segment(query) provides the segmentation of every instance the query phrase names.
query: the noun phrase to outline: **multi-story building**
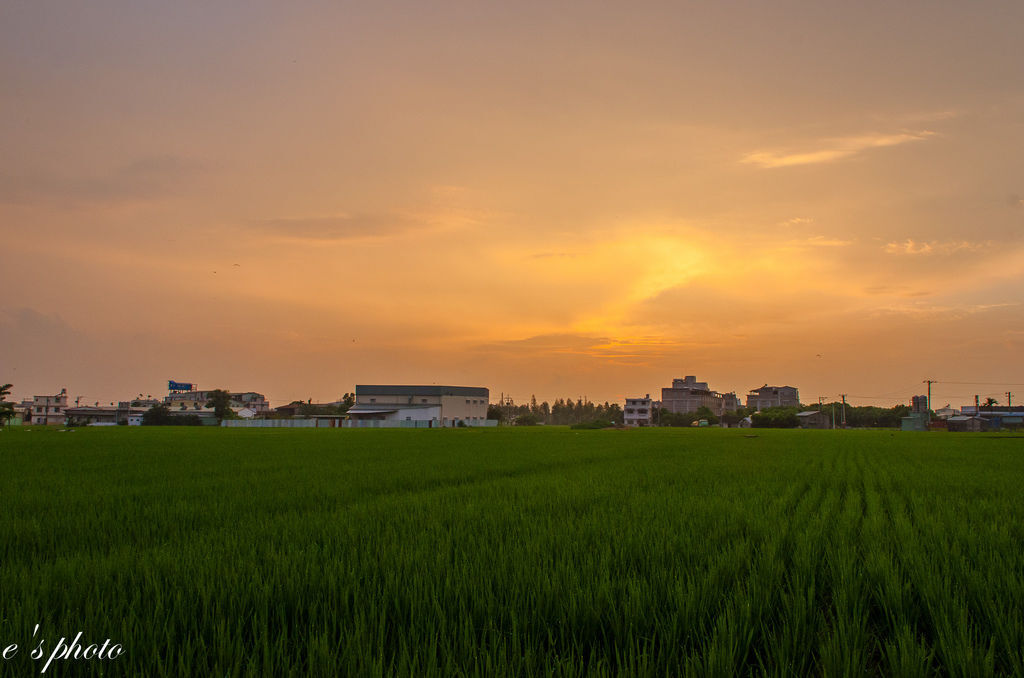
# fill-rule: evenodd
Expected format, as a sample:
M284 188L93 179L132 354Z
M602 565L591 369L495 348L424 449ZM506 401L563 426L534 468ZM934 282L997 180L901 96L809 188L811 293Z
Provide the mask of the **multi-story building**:
M29 423L39 425L62 425L66 422L64 412L68 404L67 388L63 388L59 394L51 396L34 396L32 401Z
M673 413L685 413L694 412L703 407L707 407L715 415L720 417L726 412L735 412L738 407L738 399L735 393L721 393L711 390L706 382L698 382L695 376L687 376L682 379L673 379L671 388L662 388L661 407Z
M206 405L213 390L192 390L169 393L163 400L163 404L169 408L172 412L181 411L197 412L207 409ZM269 403L264 395L256 392L230 392L230 408L237 413L244 409L252 410L256 415L266 414L270 412Z
M770 386L766 384L761 387L750 391L746 398L746 408L755 410L778 407L800 407L798 388L789 386Z
M431 426L447 427L463 425L468 426L483 426L487 418L489 389L480 387L405 385L356 385L355 403L348 411L348 417L353 420L420 421L431 422Z
M654 403L651 398L650 394L646 394L644 398L627 398L625 401L625 406L623 410L624 416L624 424L627 426L651 426L653 422Z

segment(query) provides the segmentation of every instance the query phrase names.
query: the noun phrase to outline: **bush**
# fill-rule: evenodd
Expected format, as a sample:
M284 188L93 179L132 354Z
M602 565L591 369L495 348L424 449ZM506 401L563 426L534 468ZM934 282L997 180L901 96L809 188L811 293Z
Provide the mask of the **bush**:
M169 425L186 426L197 426L202 425L201 418L195 414L174 414L165 405L155 405L142 416L142 425L147 426L165 426Z
M801 409L789 407L790 408L768 408L751 415L752 427L757 428L797 428L799 424L797 413Z
M593 421L571 425L570 428L574 430L591 430L608 428L616 426L613 422L605 420L595 420Z

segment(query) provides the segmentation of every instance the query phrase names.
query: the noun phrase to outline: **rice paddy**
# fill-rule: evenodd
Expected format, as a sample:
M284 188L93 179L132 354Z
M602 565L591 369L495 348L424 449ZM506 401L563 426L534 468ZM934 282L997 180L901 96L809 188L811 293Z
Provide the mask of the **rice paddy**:
M38 675L58 640L82 632L81 643L117 642L124 653L113 659L53 659L44 675L173 676L1024 676L1024 439L995 435L856 431L696 430L574 431L553 427L523 430L79 429L73 432L9 430L0 435L0 649L18 643L16 655L0 661L0 676ZM29 654L44 639L43 658Z

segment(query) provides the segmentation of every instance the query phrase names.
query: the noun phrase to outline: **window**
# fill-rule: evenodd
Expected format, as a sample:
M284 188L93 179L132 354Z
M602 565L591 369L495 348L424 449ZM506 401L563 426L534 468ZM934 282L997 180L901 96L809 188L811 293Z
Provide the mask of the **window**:
M376 401L376 399L374 398L370 398L369 402L371 403L375 403Z
M421 401L421 403L427 403L427 399L426 398L422 398Z
M469 399L465 399L467 400L465 401L467 405L470 404L471 401Z

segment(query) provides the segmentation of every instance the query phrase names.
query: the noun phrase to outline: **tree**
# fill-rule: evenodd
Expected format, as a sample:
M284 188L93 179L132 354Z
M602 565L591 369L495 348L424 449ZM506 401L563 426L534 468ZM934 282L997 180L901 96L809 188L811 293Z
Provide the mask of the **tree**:
M11 393L12 384L8 383L6 384L0 385L0 424L7 424L14 415L14 404L12 403L6 402L6 397Z
M214 409L215 416L220 423L224 418L229 418L234 414L230 407L231 401L231 397L228 391L220 389L216 389L210 392L206 406Z
M662 408L658 414L658 425L664 427L686 427L691 426L693 422L697 420L696 413L692 412L682 413L674 413L665 408Z
M697 419L704 419L710 424L719 424L719 418L715 415L711 409L706 406L700 406L695 413Z
M520 426L534 426L538 424L538 420L537 416L531 413L525 413L517 416L515 421L515 425Z
M988 407L990 408L998 404L998 400L991 397L987 397L983 404L984 407Z
M752 425L755 428L797 428L799 425L799 419L796 415L800 408L792 407L782 407L778 408L767 408L755 413L751 415Z
M142 421L142 425L147 426L164 425L168 425L172 423L173 416L168 407L162 404L158 404L151 407L148 411L143 414Z
M486 417L489 420L496 420L500 422L504 421L504 412L501 407L497 405L492 404L488 406Z

